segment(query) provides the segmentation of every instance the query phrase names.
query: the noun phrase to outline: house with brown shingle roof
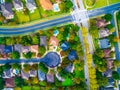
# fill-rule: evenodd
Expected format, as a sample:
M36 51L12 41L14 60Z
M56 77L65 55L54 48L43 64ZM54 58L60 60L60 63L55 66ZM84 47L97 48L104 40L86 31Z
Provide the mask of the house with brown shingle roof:
M14 78L6 78L5 81L5 86L8 88L13 88L15 86L14 82Z
M40 4L44 10L52 10L53 8L53 6L50 0L39 0Z
M30 51L34 53L38 53L38 45L34 45L30 46Z

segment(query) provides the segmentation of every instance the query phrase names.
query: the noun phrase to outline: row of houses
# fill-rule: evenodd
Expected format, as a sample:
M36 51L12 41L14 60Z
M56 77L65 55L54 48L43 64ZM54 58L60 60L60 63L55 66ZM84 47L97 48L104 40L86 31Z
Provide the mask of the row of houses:
M110 23L105 23L107 22L103 19L101 19L97 21L97 26L100 30L99 31L99 47L103 50L104 56L104 57L107 61L107 68L105 72L104 71L103 76L107 77L108 79L108 84L105 88L105 90L114 90L114 79L112 77L112 69L114 66L113 62L114 62L115 57L111 57L111 54L110 56L111 52L114 52L114 48L111 48L111 45L108 38L107 37L111 34L113 33L109 33L111 32L106 28L104 27L108 26L106 25Z
M0 12L2 12L2 14L6 19L10 19L14 18L13 7L14 5L14 9L19 12L19 11L23 11L24 9L23 2L22 4L21 0L13 0L12 3L6 3L5 0L1 0L0 3L1 1L0 8ZM49 1L51 0L39 0L41 5L44 10L50 10L54 9L55 12L60 11L58 4L53 4ZM26 8L31 12L29 13L34 13L34 11L37 7L35 1L33 0L25 0L26 4ZM12 4L13 2L13 6Z
M24 53L28 53L29 51L35 53L37 57L39 45L38 45L24 46L20 44L16 44L14 45L7 45L9 46L4 45L0 45L0 53L2 56L2 58L6 58L4 59L9 58L6 56L10 56L8 55L14 51L16 51L20 53L20 54ZM40 36L40 46L45 46L46 48L47 45L46 36Z

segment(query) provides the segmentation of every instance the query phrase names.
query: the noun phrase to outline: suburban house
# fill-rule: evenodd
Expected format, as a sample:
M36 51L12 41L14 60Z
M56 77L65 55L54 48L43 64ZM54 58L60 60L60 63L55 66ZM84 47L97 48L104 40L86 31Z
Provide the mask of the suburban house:
M14 82L14 78L6 78L5 81L5 87L9 88L13 88L15 86Z
M69 60L73 60L77 58L77 56L76 51L73 50L69 52L68 57Z
M63 42L60 47L64 52L66 50L69 49L69 43L67 42Z
M52 10L53 8L53 6L50 0L39 0L40 4L44 10Z
M110 32L109 34L109 30L105 29L101 30L99 30L99 37L102 38L109 36Z
M1 11L3 16L7 19L13 19L14 17L14 15L12 9L12 4L10 3L4 3L0 5L1 7Z
M35 3L34 0L26 0L26 6L28 10L29 10L32 14L36 8L37 8Z
M24 53L28 53L30 50L29 46L22 46L22 52Z
M30 70L29 75L30 73L30 77L36 77L37 75L37 71L35 70Z
M98 22L96 23L99 28L105 27L107 24L105 21L106 20L101 19L96 21Z
M108 39L106 37L105 39L101 39L99 40L100 42L100 48L102 49L109 48L110 47L110 43Z
M13 48L10 44L9 46L5 46L4 51L5 54L8 54L12 52L13 50Z
M107 68L109 69L113 68L113 60L107 60Z
M50 49L54 49L58 46L59 42L59 41L55 36L51 36L49 41Z
M47 80L47 82L52 83L54 83L54 74L50 73L49 72L46 76Z
M30 51L36 54L37 56L38 52L38 45L33 45L31 46L30 47Z
M22 78L28 80L30 76L29 73L25 73L22 69L21 71L21 74Z
M109 49L105 49L103 50L104 54L104 58L109 58L110 56L111 50Z
M5 45L0 45L0 53L3 54L4 53L4 49Z
M9 70L5 70L3 73L3 76L1 77L6 78L12 78L14 76L12 72L14 71L11 69L7 69Z
M2 90L15 90L12 88L5 88Z
M19 11L23 10L23 5L21 1L19 0L13 0L13 3L15 10Z
M111 69L108 69L102 74L107 77L112 77L112 70Z
M46 40L46 36L40 36L40 46L47 46Z
M74 69L74 66L71 62L65 69L67 72L72 73L73 73Z
M47 78L46 77L45 73L40 70L38 70L38 77L39 81L43 81Z
M16 51L20 53L22 52L22 45L20 44L15 44L14 47L14 51Z

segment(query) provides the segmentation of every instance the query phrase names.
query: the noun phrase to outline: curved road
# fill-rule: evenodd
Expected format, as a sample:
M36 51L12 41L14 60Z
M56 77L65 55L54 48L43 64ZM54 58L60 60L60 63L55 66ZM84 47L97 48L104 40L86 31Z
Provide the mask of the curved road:
M30 32L32 32L46 28L53 26L55 26L60 24L69 23L67 22L72 22L72 16L68 15L70 16L67 16L60 18L48 21L36 24L35 24L31 26L22 27L16 28L7 28L3 27L5 28L1 27L0 28L0 34L3 35L15 35L22 34Z
M34 32L38 30L40 30L46 28L47 28L61 24L62 24L74 21L73 17L70 15L68 16L67 16L60 18L44 22L36 24L29 26L24 27L12 28L6 28L0 27L0 35L8 36L11 35L17 35L26 33L30 32ZM76 11L79 13L73 13L77 15L78 16L79 14L79 16L83 14L81 13L87 13L85 14L89 16L87 17L92 17L107 13L110 13L108 12L113 13L116 9L117 11L120 7L120 3L116 3L118 4L115 4L108 6L93 10L87 11ZM81 16L81 21L83 19Z

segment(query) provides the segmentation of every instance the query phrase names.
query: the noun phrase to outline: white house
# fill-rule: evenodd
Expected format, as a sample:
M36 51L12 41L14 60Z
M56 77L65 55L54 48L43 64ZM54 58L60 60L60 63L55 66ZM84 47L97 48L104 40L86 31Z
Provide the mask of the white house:
M21 1L19 0L13 0L13 3L15 10L20 11L24 10L23 9L23 5Z

